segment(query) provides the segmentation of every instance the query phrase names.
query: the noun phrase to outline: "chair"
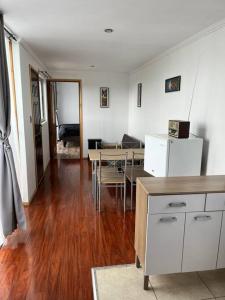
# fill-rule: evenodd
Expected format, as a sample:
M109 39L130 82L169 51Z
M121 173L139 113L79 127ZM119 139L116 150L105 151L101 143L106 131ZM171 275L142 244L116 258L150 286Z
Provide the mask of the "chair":
M100 141L102 142L96 142L96 149L118 149L118 144L116 143L108 143L104 142ZM108 163L107 164L111 166L113 166L117 163L114 161L108 161Z
M100 152L99 162L99 166L97 170L97 193L98 205L99 213L101 210L101 188L102 186L107 187L115 187L117 192L118 187L119 187L124 189L123 193L124 209L124 213L126 210L126 174L125 176L127 161L127 154L123 155L107 154L103 154ZM119 168L118 169L117 162L121 162L119 161L123 161L123 169ZM114 161L115 163L113 166L108 164L109 161Z
M151 177L151 175L145 171L144 170L144 156L142 153L134 152L132 154L132 159L131 166L127 166L126 171L126 176L130 183L131 189L131 210L133 207L133 189L136 184L136 181L137 177Z

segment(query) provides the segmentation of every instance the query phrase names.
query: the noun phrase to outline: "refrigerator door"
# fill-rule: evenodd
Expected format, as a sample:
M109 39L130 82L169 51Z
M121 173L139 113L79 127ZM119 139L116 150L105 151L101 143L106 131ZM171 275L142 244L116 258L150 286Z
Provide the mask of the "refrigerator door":
M202 145L202 139L173 139L169 140L169 149L170 149L169 153L168 176L199 176L200 174L201 167Z
M145 171L156 177L163 177L167 176L168 162L168 139L164 138L161 138L153 136L146 136L145 141L145 154L144 167Z

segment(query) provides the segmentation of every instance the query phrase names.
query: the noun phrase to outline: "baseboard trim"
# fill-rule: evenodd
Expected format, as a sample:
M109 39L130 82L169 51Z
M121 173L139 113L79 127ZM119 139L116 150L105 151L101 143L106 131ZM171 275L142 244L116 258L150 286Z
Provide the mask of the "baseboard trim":
M30 204L31 206L31 204L35 197L38 189L40 185L44 179L45 176L50 164L50 159L45 170L42 178L40 182L36 188L34 192L31 197L31 199L27 201L23 201L22 203L24 207L28 207Z

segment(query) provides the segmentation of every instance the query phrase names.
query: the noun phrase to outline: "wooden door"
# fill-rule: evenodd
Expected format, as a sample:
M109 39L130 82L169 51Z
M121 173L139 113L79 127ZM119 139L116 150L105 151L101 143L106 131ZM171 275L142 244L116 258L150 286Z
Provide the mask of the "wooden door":
M57 99L56 92L56 83L59 82L75 82L79 83L79 105L80 127L80 159L84 158L83 157L83 123L82 102L82 94L81 81L79 80L56 79L55 79L49 79L47 82L48 107L49 132L49 136L50 152L51 159L53 159L57 157L57 147L56 126L56 97Z
M49 127L50 155L51 159L57 158L56 157L56 151L57 153L56 144L57 140L56 139L56 82L52 81L48 81L47 84L48 104L48 111Z
M183 260L182 271L187 272L209 270L215 269L216 267L219 242L221 226L222 212L197 212L193 213L187 213L186 218L185 230L184 245Z
M31 91L32 111L33 128L34 134L34 145L35 149L36 167L36 171L37 185L40 183L43 177L44 170L43 167L43 157L42 136L41 116L40 103L40 99L39 82L39 78L38 74L34 69L30 68Z

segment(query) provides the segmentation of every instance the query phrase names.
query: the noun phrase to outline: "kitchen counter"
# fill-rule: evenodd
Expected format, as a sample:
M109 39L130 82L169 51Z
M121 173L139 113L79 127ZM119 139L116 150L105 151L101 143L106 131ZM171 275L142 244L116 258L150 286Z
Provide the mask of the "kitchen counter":
M149 275L166 274L185 272L212 270L225 268L225 175L216 175L214 176L205 176L137 178L136 201L135 237L136 267L142 267L144 272L144 289L148 289Z
M137 180L147 194L151 195L176 194L186 194L217 193L221 193L225 192L225 175L213 175L211 176L195 176L171 177L139 178Z

